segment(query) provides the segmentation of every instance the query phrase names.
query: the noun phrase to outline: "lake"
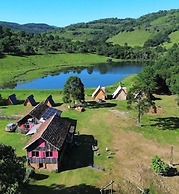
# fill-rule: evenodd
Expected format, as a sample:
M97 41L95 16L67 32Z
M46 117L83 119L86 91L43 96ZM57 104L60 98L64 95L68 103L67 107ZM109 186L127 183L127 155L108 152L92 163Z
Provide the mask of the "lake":
M29 82L24 83L18 82L15 88L16 89L63 89L65 83L70 76L78 76L81 80L83 83L85 88L91 88L96 87L99 85L103 86L107 86L115 83L120 81L124 78L132 74L134 74L138 73L143 69L144 65L145 64L133 62L117 62L119 63L102 64L92 65L94 66L71 68L64 68L59 71L61 72L55 72L48 75L42 78L39 78Z

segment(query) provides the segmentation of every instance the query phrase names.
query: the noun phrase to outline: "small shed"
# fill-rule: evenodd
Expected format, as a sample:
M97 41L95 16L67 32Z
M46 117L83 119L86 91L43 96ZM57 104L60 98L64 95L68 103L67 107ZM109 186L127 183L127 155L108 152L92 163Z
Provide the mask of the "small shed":
M126 100L127 96L127 92L126 87L120 86L118 86L118 87L114 92L112 95L112 98L118 100Z
M31 96L28 96L24 102L24 106L36 106L37 104L37 102L35 100L33 95L29 95Z
M9 96L8 95L7 104L10 105L14 105L18 104L18 102L16 98L16 96L17 95L13 94Z
M55 105L55 103L52 97L52 95L50 95L46 98L45 103L46 104L50 107L56 106Z
M105 100L106 98L106 96L105 87L101 87L100 84L95 90L92 95L93 100L97 100L95 101L101 100Z

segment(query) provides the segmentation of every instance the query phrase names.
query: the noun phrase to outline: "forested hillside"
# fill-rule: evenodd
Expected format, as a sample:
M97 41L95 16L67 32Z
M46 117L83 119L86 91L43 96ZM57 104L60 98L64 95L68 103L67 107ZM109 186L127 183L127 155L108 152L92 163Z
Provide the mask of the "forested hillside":
M20 25L12 23L1 22L0 31L0 54L14 54L18 55L31 54L58 53L94 53L113 58L131 60L147 60L156 59L160 53L165 51L165 49L170 47L175 43L179 43L178 32L179 34L179 11L177 8L176 10L162 11L145 15L137 19L128 18L124 19L113 18L109 18L97 20L86 23L81 23L73 24L63 28L49 26L45 24L30 24ZM44 32L42 33L34 33L34 29L37 32ZM33 33L29 33L29 29L31 29Z
M0 26L2 26L15 30L21 30L32 33L40 33L50 30L55 29L55 27L53 26L47 25L49 24L37 23L33 23L23 24L21 25L17 23L9 22L0 21Z

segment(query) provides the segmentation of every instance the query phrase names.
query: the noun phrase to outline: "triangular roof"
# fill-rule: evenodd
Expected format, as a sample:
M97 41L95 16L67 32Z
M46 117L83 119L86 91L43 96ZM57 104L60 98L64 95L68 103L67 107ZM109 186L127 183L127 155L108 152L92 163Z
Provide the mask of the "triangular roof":
M54 99L53 101L52 95L50 95L46 98L45 103L47 103L45 104L50 103L51 106L54 106L55 104Z
M100 89L101 88L100 84L95 90L92 95L92 97L94 97Z
M125 94L127 94L126 89L126 87L123 87L119 85L117 89L116 89L112 95L113 99L114 98L120 93L118 92L124 91Z
M43 120L47 120L50 117L55 114L58 114L60 116L62 112L62 111L55 108L50 107L46 104L42 102L38 104L37 104L32 110L23 117L16 122L19 123L28 117L32 117L38 119L36 120L41 120L39 119L43 118Z
M68 119L62 118L55 114L43 123L41 125L38 129L37 132L33 135L32 136L29 141L24 148L25 149L26 149L36 141L40 138L44 139L46 141L57 149L59 150L62 147L67 135L70 128L71 124Z
M18 103L16 97L16 96L17 95L13 94L9 96L8 99L11 104L17 104Z
M31 102L29 103L33 106L37 105L37 102L35 100L33 95L32 94L28 96L24 102L25 107L26 105L26 103L29 102Z
M101 87L100 84L95 90L92 95L92 97L96 97L95 96L98 92L98 91L102 90L104 94L105 95L106 95L105 91L105 87Z

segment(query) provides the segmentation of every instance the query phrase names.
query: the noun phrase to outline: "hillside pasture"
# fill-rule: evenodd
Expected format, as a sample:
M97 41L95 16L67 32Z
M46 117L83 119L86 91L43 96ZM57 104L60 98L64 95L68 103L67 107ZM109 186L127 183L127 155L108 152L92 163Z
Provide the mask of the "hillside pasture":
M173 44L177 43L175 44L179 43L179 31L176 31L174 32L169 35L170 41L169 43L166 42L162 45L167 48L171 48L173 45Z
M136 46L143 46L145 42L149 38L151 34L148 32L144 30L137 30L130 32L126 32L120 33L116 35L111 38L108 39L107 42L112 42L110 43L121 45L121 46L125 45L126 42L129 46L133 47Z

